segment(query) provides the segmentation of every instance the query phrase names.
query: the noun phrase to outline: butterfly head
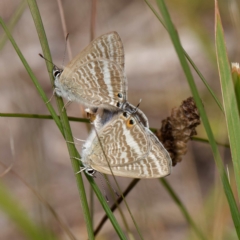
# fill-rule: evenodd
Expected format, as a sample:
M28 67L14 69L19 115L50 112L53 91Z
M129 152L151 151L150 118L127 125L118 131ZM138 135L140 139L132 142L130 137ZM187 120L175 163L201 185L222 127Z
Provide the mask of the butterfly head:
M97 170L95 170L90 167L89 167L85 169L85 173L90 176L93 177L95 177L96 171Z
M55 80L60 77L60 76L63 71L64 70L57 68L59 67L54 66L53 71L53 75Z
M55 90L54 90L57 95L61 97L62 96L63 96L61 88L61 84L59 83L59 79L63 70L55 66L54 65L53 72L53 76L55 80L54 79Z

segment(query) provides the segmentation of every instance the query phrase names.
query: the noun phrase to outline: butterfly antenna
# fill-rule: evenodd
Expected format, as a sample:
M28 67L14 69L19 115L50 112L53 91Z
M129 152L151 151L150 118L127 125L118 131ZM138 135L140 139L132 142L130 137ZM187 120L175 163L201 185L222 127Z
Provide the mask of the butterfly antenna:
M100 172L101 177L99 178L101 183L101 185L105 198L108 203L109 201L109 200L106 193L105 186L104 188L102 177L103 177L101 173ZM97 173L99 173L98 171Z
M65 40L66 40L65 45L64 53L63 58L62 67L64 65L65 57L66 57L67 43L69 35L69 33L67 33Z
M58 67L54 64L52 64L54 63L44 57L40 52L39 55L39 56L50 63L55 67L58 69L61 69Z
M138 108L139 108L140 104L142 100L141 98L139 101L139 102L135 108L134 113L136 113Z
M105 180L106 181L108 185L116 195L118 198L120 196L113 186L112 185L104 175L100 172L98 172Z
M70 100L68 100L65 104L62 109L62 111L63 113L65 109L66 111L66 108L73 102Z

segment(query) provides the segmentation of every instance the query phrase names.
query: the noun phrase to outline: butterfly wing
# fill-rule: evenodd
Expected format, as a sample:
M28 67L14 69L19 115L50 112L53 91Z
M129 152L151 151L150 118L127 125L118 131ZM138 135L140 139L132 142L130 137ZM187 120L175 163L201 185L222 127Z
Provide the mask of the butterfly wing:
M126 121L122 118L121 113L114 119L100 130L98 133L101 145L96 135L91 145L84 157L87 164L97 171L108 174L111 174L111 170L115 176L119 176L137 178L156 178L165 176L171 173L171 160L169 154L150 130L138 122L136 118L132 117ZM132 118L137 122L131 127L127 126ZM109 165L112 166L110 171Z
M133 162L142 157L148 154L149 149L148 142L148 135L141 129L145 128L140 124L136 124L133 126L128 126L129 119L123 116L123 112L119 112L118 114L114 115L112 119L101 128L98 132L98 136L91 136L91 143L89 143L86 151L82 153L83 158L95 165L104 165L108 166L104 153L109 157L108 158L109 164L112 166L117 166L120 164L125 164L129 162ZM102 147L103 146L104 151L103 153Z
M167 151L153 134L151 134L150 139L151 148L147 157L140 159L136 161L123 164L119 164L118 166L114 166L110 165L111 166L111 170L108 165L104 164L95 164L95 160L92 164L91 167L96 170L103 173L108 174L112 174L111 172L112 169L113 174L117 176L136 178L158 178L166 176L170 174L171 172L172 161ZM110 156L107 157L110 159Z
M81 65L77 68L66 68L61 75L60 78L55 80L55 84L62 94L62 96L67 98L72 101L76 101L84 104L90 107L103 107L107 109L115 108L119 107L127 100L126 97L127 88L126 83L126 77L120 66L114 62L107 59L96 59L87 62Z
M74 69L78 69L80 65L81 65L91 60L93 60L99 58L104 58L114 62L119 65L123 70L124 68L124 51L123 44L120 37L117 32L112 31L112 32L107 33L102 35L94 40L82 51L68 64L67 68Z

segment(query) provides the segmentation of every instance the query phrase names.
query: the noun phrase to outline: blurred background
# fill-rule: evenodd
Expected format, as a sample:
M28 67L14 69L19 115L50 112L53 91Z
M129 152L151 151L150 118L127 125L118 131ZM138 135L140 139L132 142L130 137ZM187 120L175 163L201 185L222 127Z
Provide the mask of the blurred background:
M160 128L162 120L171 114L171 109L180 105L191 93L173 46L167 32L144 1L138 0L102 0L92 1L74 0L70 1L62 0L60 9L58 1L37 0L48 40L54 64L58 66L66 65L69 60L69 54L66 54L64 65L65 33L60 15L61 9L64 14L72 57L76 56L91 40L91 19L95 17L94 37L112 31L118 31L125 47L126 72L128 79L128 99L134 106L142 99L140 109L144 111L152 128ZM24 210L36 225L47 227L56 234L57 239L69 239L52 214L36 197L31 190L13 171L19 175L49 203L77 239L88 239L75 179L65 141L52 120L47 120L0 117L0 165L1 183L11 196ZM236 235L210 147L205 143L193 141L188 144L188 151L181 162L174 167L171 174L167 179L176 193L182 201L197 225L209 239L236 239ZM215 56L214 35L214 1L201 0L165 0L184 47L218 97L221 98L221 94ZM126 198L134 217L145 239L169 239L173 240L186 239L198 239L191 229L176 204L158 180L141 180ZM47 109L10 42L3 43L4 31L0 28L0 113L49 114ZM32 17L27 5L24 1L10 0L0 0L0 14L5 22L9 23L19 9L23 8L12 31L13 36L18 45L48 97L52 97L53 89L50 83L44 60L37 55L42 52ZM226 1L219 0L219 4L230 62L239 61L239 6L236 0ZM202 82L194 72L195 79L217 140L221 143L227 143L224 117ZM26 237L4 210L0 208L0 239L24 240ZM86 139L88 135L89 125L82 123L71 123L73 134L77 138ZM96 239L119 239L110 223L106 222ZM104 213L96 198L94 203L94 226L97 226ZM69 116L82 117L81 107L73 102L67 109ZM138 240L138 235L127 210L122 203L122 209L132 233ZM231 176L230 154L228 148L220 147L223 158ZM117 178L123 191L131 180L126 178ZM201 125L197 129L199 137L206 138L204 129ZM119 212L115 210L115 216L124 229ZM89 195L89 184L83 175L88 195ZM4 174L4 171L13 163L12 170ZM157 11L156 1L150 1ZM101 180L97 179L98 186L102 188ZM110 206L113 201L108 193ZM54 98L51 102L56 107ZM81 144L76 147L81 150ZM95 14L93 8L95 2Z

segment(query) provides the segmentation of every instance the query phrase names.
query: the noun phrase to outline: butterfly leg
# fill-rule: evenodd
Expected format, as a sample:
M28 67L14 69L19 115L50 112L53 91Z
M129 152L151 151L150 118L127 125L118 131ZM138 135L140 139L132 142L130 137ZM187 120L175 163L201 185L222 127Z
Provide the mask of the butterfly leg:
M74 174L78 174L86 170L88 168L86 167L80 167L80 170Z
M47 105L50 101L51 102L52 99L54 95L58 90L57 88L54 88L53 92L50 98L46 103Z
M63 113L64 109L68 108L66 107L68 106L73 102L69 99L65 105L63 106L62 111Z
M77 143L70 141L65 141L68 143L76 145L78 145L82 143ZM82 142L86 142L86 140L78 139L80 138L72 137L76 140Z

